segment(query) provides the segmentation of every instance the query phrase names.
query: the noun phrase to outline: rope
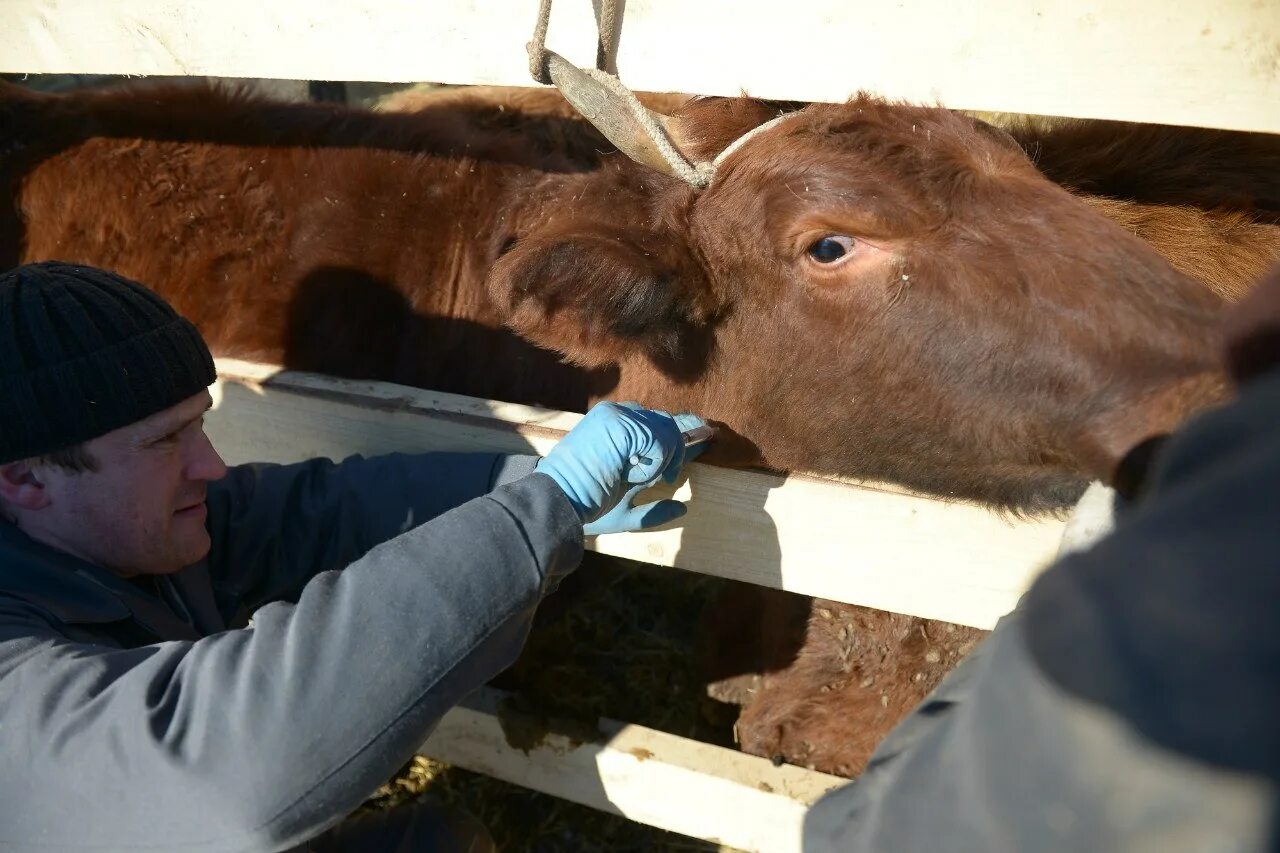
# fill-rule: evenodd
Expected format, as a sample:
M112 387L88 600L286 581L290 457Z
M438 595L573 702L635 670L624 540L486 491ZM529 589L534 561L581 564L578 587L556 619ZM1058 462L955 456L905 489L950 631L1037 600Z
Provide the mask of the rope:
M607 66L616 62L617 38L618 31L617 0L601 0L601 10L598 25L596 69L582 69L584 73L607 89L614 98L621 101L634 121L641 127L674 175L696 187L705 187L714 175L710 164L703 163L694 164L684 157L658 122L618 77L606 70ZM552 79L550 67L550 53L545 46L552 0L540 0L538 17L532 38L528 46L530 75L539 83L561 85Z
M730 155L741 147L746 142L759 134L772 128L796 114L792 112L782 114L748 131L740 136L718 154L710 165L713 170L719 167Z
M540 6L537 20L531 42L527 46L529 62L529 71L534 80L545 85L551 85L551 80L548 65L548 56L545 44L549 21L552 0L540 0Z
M617 76L616 60L620 30L617 12L619 3L615 0L601 0L601 9L598 24L598 31L596 65L597 69Z
M619 35L618 0L602 0L598 22L596 68L580 70L607 90L614 100L622 103L631 117L651 140L655 148L674 175L697 188L707 187L714 177L716 168L728 157L751 138L775 126L793 114L783 114L743 134L716 156L712 162L691 162L679 150L654 116L609 68L616 67L617 44ZM549 22L552 0L540 0L538 17L528 49L530 75L544 85L555 85L563 91L564 87L552 77L550 62L551 53L545 45ZM597 116L586 116L595 125Z
M709 184L715 172L710 163L692 163L682 154L653 115L618 78L601 70L584 70L592 78L606 87L627 106L632 116L642 127L675 175L695 187L702 188Z
M616 74L617 45L619 33L617 8L617 0L601 0L601 9L597 26L597 43L596 68L607 73ZM545 45L549 24L552 0L540 0L538 15L532 39L528 45L529 69L531 75L536 81L545 85L552 84L548 67L548 52Z

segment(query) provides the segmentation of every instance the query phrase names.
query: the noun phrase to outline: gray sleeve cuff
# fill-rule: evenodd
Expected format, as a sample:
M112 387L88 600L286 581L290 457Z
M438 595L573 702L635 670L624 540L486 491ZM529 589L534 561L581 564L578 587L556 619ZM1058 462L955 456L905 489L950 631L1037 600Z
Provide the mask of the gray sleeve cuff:
M495 459L490 478L490 490L512 483L534 472L535 467L542 457L535 455L512 455L500 455Z

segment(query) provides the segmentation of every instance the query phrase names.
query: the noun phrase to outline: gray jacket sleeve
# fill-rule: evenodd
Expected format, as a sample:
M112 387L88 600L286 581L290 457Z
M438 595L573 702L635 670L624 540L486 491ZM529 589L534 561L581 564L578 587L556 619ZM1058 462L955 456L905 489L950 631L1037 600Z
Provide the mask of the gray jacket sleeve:
M1280 839L1280 630L1276 629L1280 586L1276 509L1280 501L1280 372L1250 384L1237 402L1204 414L1172 437L1161 452L1142 502L1122 513L1111 536L1061 561L1040 577L1013 614L884 741L859 780L824 797L806 817L805 851L1026 850L1049 851L1272 850Z
M1007 616L990 638L881 744L861 778L824 796L806 815L803 848L806 853L949 851L1042 851L1049 853L1170 850L1259 851L1266 849L1276 792L1265 780L1208 766L1155 745L1106 710L1082 701L1047 679L1027 654L1023 614Z
M3 726L25 737L5 740L9 760L27 769L21 796L6 794L0 840L2 850L157 850L208 851L285 849L332 825L395 771L456 701L515 660L547 583L576 566L582 553L581 523L552 479L536 473L463 504L374 548L345 570L321 573L307 583L295 603L272 603L255 612L252 626L188 642L170 642L123 651L73 642L21 603L4 604L0 638L7 646ZM328 544L319 553L338 553Z
M229 621L268 602L295 597L309 579L320 572L345 567L375 546L474 498L532 472L539 456L432 453L428 454L390 454L371 458L351 457L338 464L321 458L291 465L252 464L233 467L223 480L210 485L208 525L213 542L207 566L224 616Z

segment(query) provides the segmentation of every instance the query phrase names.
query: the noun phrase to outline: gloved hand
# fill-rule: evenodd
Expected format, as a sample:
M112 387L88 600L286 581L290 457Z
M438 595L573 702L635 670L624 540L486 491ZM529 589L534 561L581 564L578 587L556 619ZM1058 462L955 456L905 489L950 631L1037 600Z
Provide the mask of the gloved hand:
M632 507L633 497L662 479L674 483L684 462L696 456L704 444L685 449L680 432L706 424L701 418L686 413L674 416L630 403L601 402L592 408L578 425L566 435L534 469L550 476L562 489L584 523L585 535L620 532L632 532L664 524L685 514L686 507L681 501L665 500Z

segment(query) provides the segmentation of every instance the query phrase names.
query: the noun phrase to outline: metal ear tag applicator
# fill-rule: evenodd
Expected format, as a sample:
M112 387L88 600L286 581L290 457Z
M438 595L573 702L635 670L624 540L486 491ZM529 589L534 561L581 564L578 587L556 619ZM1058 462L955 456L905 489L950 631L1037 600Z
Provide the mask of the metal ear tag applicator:
M715 428L707 424L703 424L688 430L681 432L683 444L687 448L704 443L711 440L714 436L716 431Z
M683 445L686 449L709 441L714 437L716 429L708 424L703 424L680 432ZM649 464L651 460L634 454L628 458L629 464L634 467L642 464Z

